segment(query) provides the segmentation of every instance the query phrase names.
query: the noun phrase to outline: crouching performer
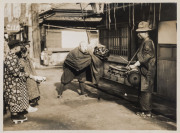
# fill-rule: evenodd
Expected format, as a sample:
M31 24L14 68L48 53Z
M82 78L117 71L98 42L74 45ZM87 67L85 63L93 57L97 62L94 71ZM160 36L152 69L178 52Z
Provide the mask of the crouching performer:
M100 76L100 70L102 67L103 60L106 60L109 55L109 50L107 49L102 45L96 45L88 44L84 42L81 42L80 45L71 51L70 52L67 56L64 62L63 71L63 73L61 77L61 83L60 88L58 94L58 98L61 98L62 96L63 91L65 90L65 86L69 83L74 79L78 79L79 83L79 86L81 91L80 95L84 95L87 96L87 95L84 91L86 86L85 83L86 80L90 81L95 85L97 86Z

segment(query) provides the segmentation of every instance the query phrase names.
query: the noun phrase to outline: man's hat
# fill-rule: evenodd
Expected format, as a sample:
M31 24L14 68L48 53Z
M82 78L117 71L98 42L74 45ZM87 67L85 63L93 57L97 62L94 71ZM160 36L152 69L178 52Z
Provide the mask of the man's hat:
M150 26L149 22L147 22L143 21L139 23L138 28L136 31L138 32L142 32L151 31L152 30Z
M14 48L15 47L23 45L21 44L23 43L19 40L13 40L9 41L8 45L10 49Z

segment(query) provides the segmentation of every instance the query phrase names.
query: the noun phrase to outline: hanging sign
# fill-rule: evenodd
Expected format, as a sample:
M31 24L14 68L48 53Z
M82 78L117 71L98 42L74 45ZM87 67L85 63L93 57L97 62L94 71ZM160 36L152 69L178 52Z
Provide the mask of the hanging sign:
M12 22L7 24L6 26L6 30L9 32L16 32L20 31L20 27L21 28L18 22L12 21Z

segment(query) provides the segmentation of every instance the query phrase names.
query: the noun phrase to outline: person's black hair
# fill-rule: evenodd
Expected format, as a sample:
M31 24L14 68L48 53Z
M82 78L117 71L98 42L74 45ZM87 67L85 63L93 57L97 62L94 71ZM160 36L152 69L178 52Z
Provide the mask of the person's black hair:
M8 42L8 45L10 49L12 49L18 46L21 46L22 45L21 41L17 40L12 40Z
M21 46L21 54L25 54L27 52L27 48L25 46Z
M25 46L21 46L21 50L17 53L15 54L20 58L22 58L22 54L25 54L27 52L27 48Z

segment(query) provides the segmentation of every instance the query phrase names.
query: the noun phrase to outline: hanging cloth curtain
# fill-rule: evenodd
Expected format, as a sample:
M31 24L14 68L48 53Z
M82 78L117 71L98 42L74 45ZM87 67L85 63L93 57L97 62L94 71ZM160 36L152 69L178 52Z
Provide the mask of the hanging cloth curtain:
M154 16L153 23L153 27L151 28L155 29L156 27L156 12L155 3L154 6Z
M143 3L141 3L141 11L142 9Z
M110 10L110 3L108 6L108 9L109 7L108 12L109 24L109 29L111 29L110 25L111 21L110 14L111 13Z
M148 21L150 25L150 28L153 28L153 5L151 3L149 6L149 16Z
M106 29L108 29L108 4L106 4Z
M159 9L159 22L161 18L161 4L160 2Z
M123 9L125 12L125 4L123 2Z
M145 9L147 8L143 8L143 3L141 3L141 10L142 18L143 22L145 19L145 12L146 14Z
M133 2L133 28L132 28L134 31L134 25L135 27L134 20L134 7L135 9L134 4Z
M116 4L114 4L114 20L115 30L117 30L116 23Z
M131 7L129 3L129 25L131 28Z
M149 15L151 15L153 11L153 8L151 3L150 6L150 10Z

